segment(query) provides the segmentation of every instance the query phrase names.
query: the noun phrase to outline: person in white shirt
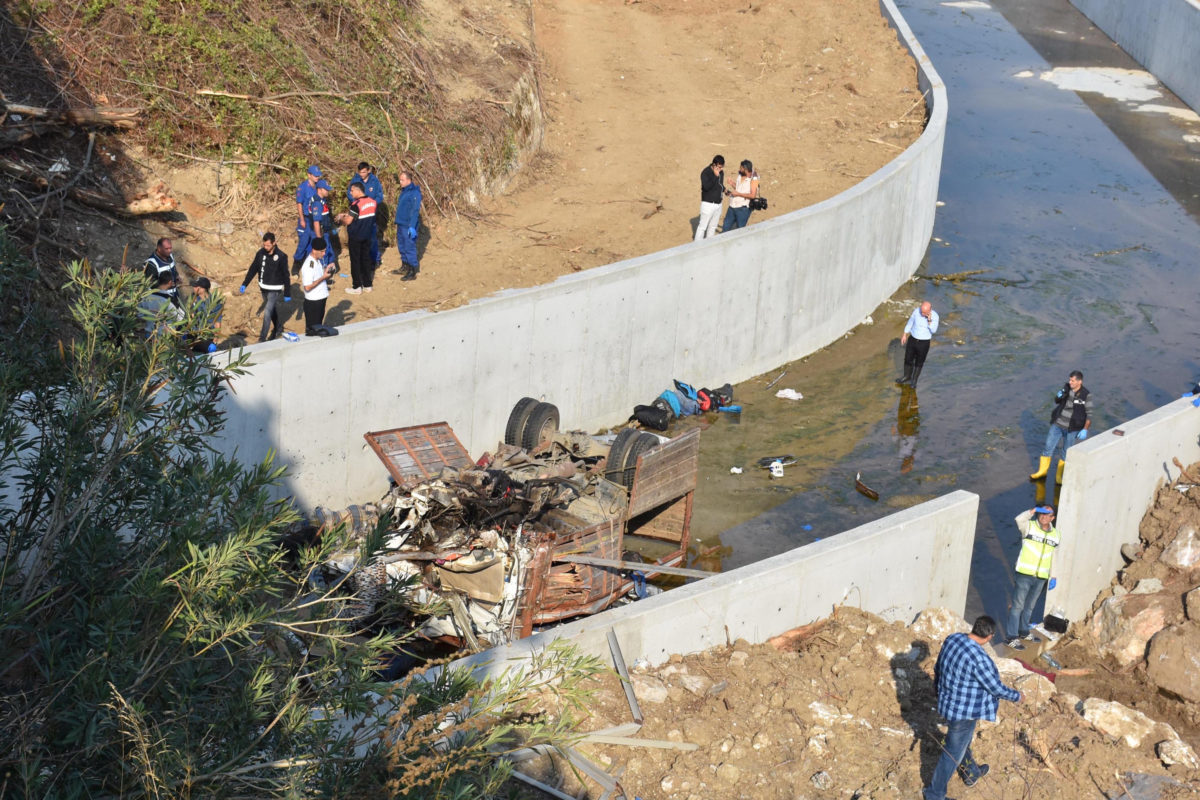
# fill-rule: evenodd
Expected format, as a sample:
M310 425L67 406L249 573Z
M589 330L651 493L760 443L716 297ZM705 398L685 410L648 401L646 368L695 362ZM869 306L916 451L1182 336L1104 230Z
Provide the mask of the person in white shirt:
M305 336L318 336L317 326L323 325L326 303L330 292L327 282L336 268L333 264L326 265L321 262L325 254L326 244L323 238L314 238L311 245L312 250L303 263L300 272L301 285L304 292L304 309L306 329Z

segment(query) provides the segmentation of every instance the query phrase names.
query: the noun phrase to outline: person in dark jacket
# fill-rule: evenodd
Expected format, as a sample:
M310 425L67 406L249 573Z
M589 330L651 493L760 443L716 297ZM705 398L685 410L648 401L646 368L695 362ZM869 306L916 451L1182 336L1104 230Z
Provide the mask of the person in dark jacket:
M385 199L383 187L372 166L367 162L360 162L357 167L357 178L351 180L351 187L355 181L362 182L365 195L375 201L377 208L375 219L376 228L372 232L372 236L370 244L370 262L372 270L378 268L381 260L380 247L380 215ZM348 185L347 192L347 199L353 204L354 198Z
M1062 483L1067 449L1073 444L1087 438L1091 426L1092 404L1090 393L1083 383L1082 371L1075 370L1070 373L1067 381L1055 396L1055 406L1051 415L1049 428L1037 470L1029 476L1031 480L1038 480L1045 477L1060 442L1062 446L1062 455L1056 471L1056 482Z
M699 220L695 233L694 242L716 235L724 193L724 157L718 154L714 156L711 163L701 172L701 203Z
M144 262L144 272L150 285L157 288L160 284L159 279L163 273L169 273L172 278L172 284L169 293L173 298L176 294L176 288L180 279L176 262L174 258L172 241L165 237L157 240L155 252Z
M409 172L403 170L399 175L401 190L396 205L395 220L397 239L397 248L402 258L403 272L401 280L407 281L414 280L419 272L419 256L416 244L418 235L420 209L422 201L422 194L418 185L413 181Z
M244 294L251 280L257 275L263 302L263 320L259 341L273 340L279 337L283 331L285 317L279 304L283 302L289 285L289 279L287 257L276 247L276 238L274 232L266 232L262 239L263 245L255 255L239 290L239 294Z
M375 235L377 201L365 194L365 187L360 181L353 181L349 188L351 198L350 211L340 215L340 221L347 226L348 250L349 250L352 287L345 290L349 294L359 294L364 291L372 292L374 265L370 258L371 245Z

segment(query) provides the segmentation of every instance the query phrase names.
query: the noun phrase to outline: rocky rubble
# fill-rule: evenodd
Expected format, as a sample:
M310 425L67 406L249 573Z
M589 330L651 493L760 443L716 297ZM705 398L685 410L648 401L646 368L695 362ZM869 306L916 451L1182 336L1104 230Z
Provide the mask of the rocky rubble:
M1139 526L1138 539L1121 548L1128 565L1116 575L1111 586L1098 597L1088 619L1074 627L1060 649L1077 661L1080 654L1092 651L1100 654L1099 670L1122 676L1125 680L1111 682L1111 699L1155 696L1153 702L1175 714L1175 723L1200 731L1200 489L1186 475L1200 473L1200 465L1191 465L1178 480L1161 487Z
M855 609L839 608L832 617L773 640L776 646L738 643L701 653L674 657L660 668L635 668L631 679L646 720L634 739L660 740L660 747L635 747L583 741L579 748L611 771L624 768L622 784L631 798L717 798L853 798L883 800L918 797L936 761L942 725L936 713L932 670L945 635L967 629L966 621L943 609L929 609L912 624L891 623ZM1107 698L1081 698L1057 689L1055 683L1013 659L995 659L1004 681L1024 693L1022 704L1001 703L997 723L980 723L975 746L976 758L992 766L985 783L973 791L980 796L1026 798L1118 797L1126 787L1150 785L1160 798L1194 796L1191 788L1200 778L1194 747L1168 724ZM630 712L618 680L611 675L601 684L587 731L630 722ZM572 795L585 788L566 770L558 770L563 790ZM955 780L950 795L960 796L965 787ZM556 767L543 762L541 775L554 774Z

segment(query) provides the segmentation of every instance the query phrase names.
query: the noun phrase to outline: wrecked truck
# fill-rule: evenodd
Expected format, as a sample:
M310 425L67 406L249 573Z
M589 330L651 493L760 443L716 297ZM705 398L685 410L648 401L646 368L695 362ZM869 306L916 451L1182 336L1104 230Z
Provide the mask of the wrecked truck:
M394 484L380 502L331 513L318 508L316 523L324 528L341 524L364 536L386 514L390 521L382 545L368 565L358 564L358 550L335 554L330 566L352 578L364 603L382 595L388 582L407 582L414 601L441 611L423 619L419 633L428 638L473 650L529 636L536 627L598 612L627 596L645 596L646 580L663 574L701 576L707 573L679 567L686 557L698 468L699 430L670 439L631 428L606 436L592 436L580 431L559 432L558 409L526 397L513 408L501 445L474 461L449 425L443 422L366 433L364 438L388 470Z

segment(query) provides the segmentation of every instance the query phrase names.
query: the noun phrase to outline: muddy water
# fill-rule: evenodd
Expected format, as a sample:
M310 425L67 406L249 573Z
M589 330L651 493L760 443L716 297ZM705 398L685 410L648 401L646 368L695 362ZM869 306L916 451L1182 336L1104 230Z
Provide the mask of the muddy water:
M948 86L950 110L935 238L917 278L872 314L872 320L822 352L735 387L745 413L712 421L705 435L695 522L695 564L713 569L740 566L959 488L981 495L968 610L1003 615L1017 546L1011 519L1040 498L1027 477L1045 436L1052 396L1072 369L1081 369L1098 405L1095 427L1101 430L1174 399L1197 377L1200 241L1200 120L1063 0L945 3L910 0L899 5ZM930 299L943 318L915 399L895 388L897 338L908 312L921 299ZM787 454L798 459L778 481L754 465L760 457ZM859 472L881 498L874 502L854 490ZM802 401L773 397L781 387L801 392ZM677 376L719 384L721 376ZM974 272L955 282L934 278Z

